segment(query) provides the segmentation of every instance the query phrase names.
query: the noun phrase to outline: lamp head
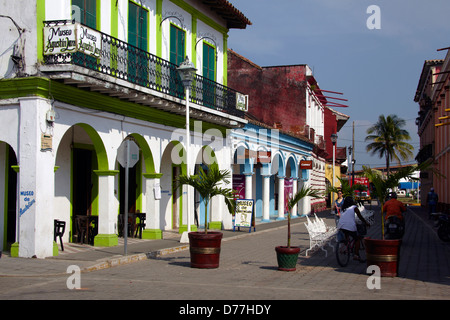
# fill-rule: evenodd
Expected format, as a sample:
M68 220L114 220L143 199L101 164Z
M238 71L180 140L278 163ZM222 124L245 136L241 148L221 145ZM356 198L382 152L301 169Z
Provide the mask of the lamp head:
M197 70L193 64L189 59L187 55L185 61L183 61L177 69L179 73L182 82L185 87L190 85L192 81Z

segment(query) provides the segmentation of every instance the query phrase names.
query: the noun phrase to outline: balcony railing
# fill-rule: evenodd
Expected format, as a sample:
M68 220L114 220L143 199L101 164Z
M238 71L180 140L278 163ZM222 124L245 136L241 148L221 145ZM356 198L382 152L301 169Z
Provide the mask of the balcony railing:
M104 33L99 32L101 36L101 49L99 57L94 57L81 52L61 53L43 56L46 65L59 64L71 64L83 67L144 87L175 97L183 99L185 95L183 86L177 70L177 65ZM237 91L196 74L193 81L190 98L191 102L216 110L243 118L244 112L236 108L237 102ZM72 21L61 20L57 21L44 21L44 27L57 27L75 23Z

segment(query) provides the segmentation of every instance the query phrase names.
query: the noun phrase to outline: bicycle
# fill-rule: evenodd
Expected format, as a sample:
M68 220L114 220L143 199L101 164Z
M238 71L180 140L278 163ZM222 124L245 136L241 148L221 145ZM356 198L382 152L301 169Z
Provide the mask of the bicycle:
M344 239L343 240L337 241L336 248L335 252L337 261L340 266L343 267L347 266L350 260L351 255L353 254L356 241L356 240L350 233L348 236L348 241L346 238L344 233L340 229L339 231ZM361 243L360 250L364 250L364 245L362 240Z

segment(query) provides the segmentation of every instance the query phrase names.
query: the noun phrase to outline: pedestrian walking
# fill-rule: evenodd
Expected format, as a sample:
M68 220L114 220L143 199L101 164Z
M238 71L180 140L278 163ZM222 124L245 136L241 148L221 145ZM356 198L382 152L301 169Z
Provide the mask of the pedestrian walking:
M438 197L437 192L436 194L433 187L432 187L427 195L427 201L429 218L430 220L434 212L436 212L436 208L438 201Z

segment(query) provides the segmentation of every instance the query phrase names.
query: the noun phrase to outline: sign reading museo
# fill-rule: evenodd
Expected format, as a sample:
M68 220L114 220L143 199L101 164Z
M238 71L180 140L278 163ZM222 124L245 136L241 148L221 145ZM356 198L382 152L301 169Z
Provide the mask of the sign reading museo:
M101 52L101 34L92 29L77 23L75 24L71 24L56 26L44 27L44 54L49 55L78 52L77 51L96 57L99 57Z

